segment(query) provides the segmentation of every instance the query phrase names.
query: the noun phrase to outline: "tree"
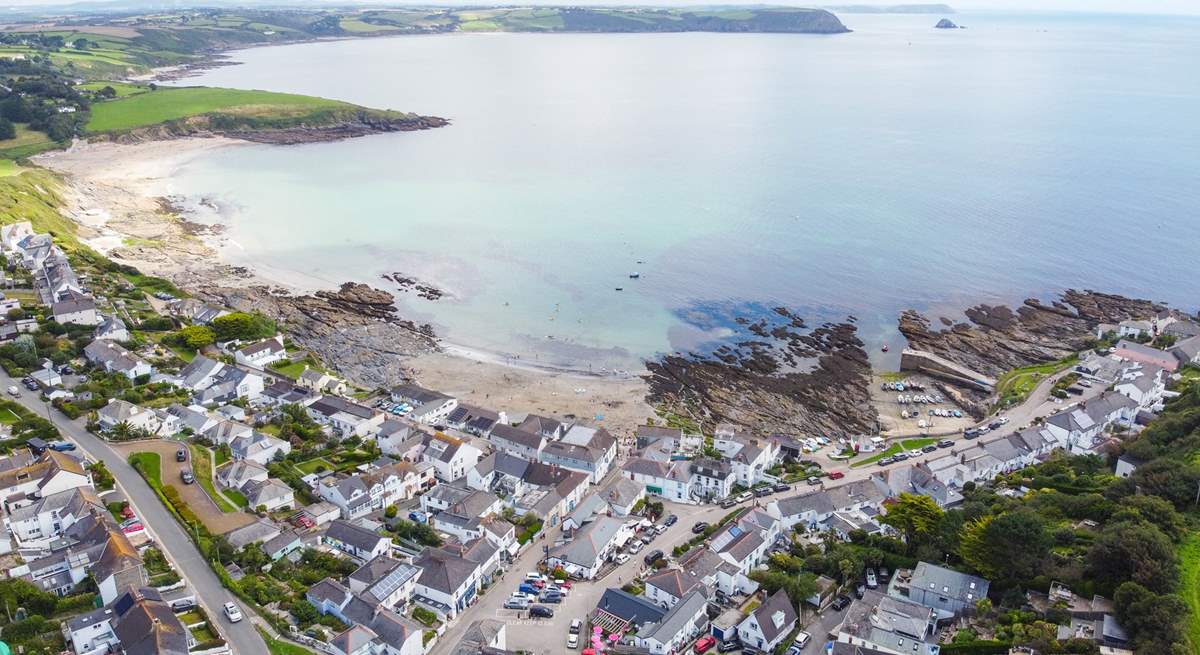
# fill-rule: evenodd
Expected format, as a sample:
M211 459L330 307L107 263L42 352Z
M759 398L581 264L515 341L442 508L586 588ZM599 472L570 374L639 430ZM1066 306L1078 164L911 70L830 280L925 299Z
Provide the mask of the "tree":
M32 117L28 104L24 97L14 94L3 101L0 105L0 116L14 123L26 123L30 121Z
M1200 467L1179 458L1159 458L1138 467L1131 477L1139 489L1146 495L1158 496L1171 502L1179 509L1190 508L1195 502L1197 488L1200 483Z
M1121 504L1123 508L1118 514L1113 515L1113 522L1118 520L1117 516L1122 516L1127 512L1132 514L1131 519L1140 518L1156 526L1174 542L1178 542L1187 533L1187 526L1183 517L1170 502L1156 496L1136 495L1124 499Z
M780 571L770 570L753 570L749 577L760 584L769 595L783 589L798 610L807 598L817 593L816 576L808 571L797 574L791 574Z
M16 134L15 126L13 124L9 119L0 116L0 140L5 140L15 138Z
M929 496L902 493L894 504L888 507L887 514L882 518L882 522L895 528L903 534L909 553L913 552L919 544L927 542L932 539L943 517L943 512L933 499Z
M1118 587L1114 595L1114 603L1118 621L1129 634L1138 652L1169 652L1172 644L1184 643L1187 639L1182 618L1188 616L1188 609L1184 600L1173 594L1159 595L1134 582L1125 582Z
M973 568L989 578L1028 578L1036 574L1052 543L1052 539L1045 526L1044 520L1033 511L1026 509L1019 509L995 516L978 519L964 526L960 538L959 555Z
M233 312L213 320L212 327L219 341L260 339L272 336L276 333L275 323L260 313Z
M198 350L214 343L216 339L216 334L213 329L203 325L192 325L180 329L176 334L178 342L191 349Z
M1161 594L1172 590L1178 581L1178 567L1174 546L1169 538L1155 526L1147 522L1126 521L1107 526L1089 549L1087 557L1088 569L1102 589L1111 590L1126 581L1133 581L1153 592Z

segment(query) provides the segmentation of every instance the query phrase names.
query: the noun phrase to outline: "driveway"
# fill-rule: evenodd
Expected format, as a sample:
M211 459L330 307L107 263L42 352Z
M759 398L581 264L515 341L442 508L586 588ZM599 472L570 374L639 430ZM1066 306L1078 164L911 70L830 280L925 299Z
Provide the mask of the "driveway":
M244 512L227 513L222 511L198 482L187 484L182 483L181 472L185 469L192 470L191 453L187 461L181 463L176 460L176 452L182 446L186 446L180 442L157 440L125 444L113 444L112 448L127 459L130 454L137 452L154 452L159 454L161 459L161 473L163 484L174 486L182 498L213 534L223 534L254 522L254 517Z
M107 443L86 431L82 422L70 421L56 411L52 411L37 395L25 389L21 383L0 370L0 387L17 386L19 391L18 401L32 411L49 418L59 429L64 437L74 443L93 460L103 461L114 477L119 490L130 502L177 571L183 574L202 605L228 641L236 655L268 655L268 648L254 627L252 619L233 624L224 621L221 609L224 602L237 600L223 586L190 539L161 503L139 474L128 464L123 454L116 451Z

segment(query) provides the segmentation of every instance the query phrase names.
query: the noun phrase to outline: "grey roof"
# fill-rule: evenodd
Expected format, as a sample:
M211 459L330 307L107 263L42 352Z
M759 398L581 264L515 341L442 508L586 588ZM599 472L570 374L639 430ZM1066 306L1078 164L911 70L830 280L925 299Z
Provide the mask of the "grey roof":
M273 523L261 519L229 532L225 535L232 546L240 548L251 543L260 543L268 541L280 535L280 529Z
M625 507L632 505L640 497L644 494L645 486L622 476L615 479L603 488L596 494L608 502L618 506Z
M314 600L320 603L329 602L340 607L344 603L350 595L350 591L338 581L327 577L309 588L307 595L310 600Z
M403 384L397 386L392 389L391 394L394 398L400 399L418 406L436 402L440 403L453 399L449 396L435 391L429 390L414 384Z
M96 309L95 301L91 297L85 296L76 296L52 304L52 311L55 316L72 313L92 310Z
M307 407L325 416L332 416L339 413L345 413L363 419L371 419L377 412L369 408L337 396L323 395Z
M1126 351L1131 354L1144 358L1154 360L1165 360L1170 361L1175 358L1167 352L1142 344L1133 341L1122 339L1116 346L1119 355L1121 351Z
M241 348L238 352L244 355L253 355L262 352L284 352L284 347L277 337L272 337Z
M187 631L156 590L149 588L143 588L136 591L128 591L113 602L113 608L118 615L114 625L114 632L120 641L125 655L186 655L188 651Z
M1129 410L1137 407L1137 403L1120 393L1106 391L1097 397L1087 401L1084 410L1094 422L1101 422L1120 410Z
M9 521L21 521L34 518L44 512L56 512L58 517L69 516L81 516L94 508L104 512L104 504L90 487L80 487L44 496L30 505L9 510Z
M441 549L427 548L414 563L422 571L418 581L421 585L452 595L467 580L472 576L478 567L478 563L456 554Z
M693 590L673 606L669 612L657 623L645 627L639 631L639 637L643 639L655 639L662 643L668 643L691 623L694 618L704 613L707 605L707 599L700 590Z
M601 453L589 447L566 443L559 441L554 441L546 444L542 451L543 455L552 456L561 459L593 465L603 457Z
M178 376L183 383L188 386L195 386L205 379L214 375L224 367L224 364L211 359L203 355L198 354L185 366L179 371Z
M690 591L701 585L701 580L677 568L666 568L645 578L643 582L647 585L652 585L676 598L681 598Z
M490 460L492 470L510 476L520 479L524 479L525 475L532 465L529 461L507 453L501 452L496 452L481 461L481 465Z
M544 445L546 440L542 435L509 426L505 424L496 424L490 432L489 439L494 441L498 440L505 441L527 448L535 450L540 450Z
M351 545L361 550L371 551L378 545L380 541L390 539L382 535L344 520L339 520L332 521L325 534L328 538Z
M918 587L927 591L933 591L943 596L971 604L987 595L990 583L983 578L949 569L925 562L919 562L911 577L910 587Z
M785 591L781 589L770 596L753 613L761 631L768 642L775 642L777 638L789 632L797 619L795 609Z
M271 501L282 498L294 499L294 493L291 487L275 479L268 479L264 481L253 481L246 484L242 490L252 508L262 505L269 505Z
M682 430L675 428L652 426L638 426L635 432L635 436L640 439L650 440L651 441L661 439L672 439L679 440L682 436Z
M377 613L368 625L383 642L393 647L396 651L403 652L402 645L413 637L420 638L423 634L423 627L414 621L392 611L381 611Z
M330 641L330 645L339 651L348 655L355 653L377 639L378 635L372 630L364 625L356 624L336 636Z
M602 610L638 626L649 623L659 623L666 614L666 610L641 597L632 595L620 589L608 588L604 593L597 605L597 609Z
M806 512L813 512L819 515L831 514L835 509L829 496L824 492L817 491L781 499L776 502L782 517L798 516Z
M263 551L269 555L271 555L297 543L301 541L300 534L294 530L289 529L283 531L277 536L265 542L262 546Z
M558 558L586 568L591 568L595 566L602 551L613 539L625 523L621 520L609 517L600 517L595 521L578 530L573 540L563 545L552 548L549 552L549 556Z

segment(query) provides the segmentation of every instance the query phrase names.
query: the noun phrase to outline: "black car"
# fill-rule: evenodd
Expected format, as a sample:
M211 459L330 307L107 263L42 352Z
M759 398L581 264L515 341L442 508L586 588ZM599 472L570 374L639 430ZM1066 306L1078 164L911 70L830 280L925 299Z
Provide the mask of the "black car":
M529 609L529 617L546 618L552 618L554 615L554 611L550 608L540 605L532 605Z
M717 649L717 653L726 653L740 649L741 647L740 641L736 639L730 639L732 640L723 641L718 644Z
M936 443L937 448L948 448L953 446L955 443L951 440L943 440Z
M1000 428L1003 424L999 421L993 421L987 426L992 430L996 430Z
M854 592L855 597L859 599L863 599L865 592L865 586L861 583L856 586Z
M764 497L774 493L773 487L769 486L763 486L755 489L753 494L757 497Z
M939 447L933 444L931 444L921 448L922 452L929 453L935 452Z
M782 483L774 485L773 490L776 492L785 492L791 489L790 485Z
M881 567L878 571L878 575L879 581L884 582L888 582L890 578L890 574L889 570L885 567Z
M706 522L701 521L694 524L691 530L694 534L700 534L704 532L710 525Z
M851 599L844 595L840 595L832 602L831 607L836 611L841 611L850 605Z
M181 448L177 450L176 457L177 462L183 462L187 461L187 448Z
M677 522L678 518L675 514L671 514L664 520L664 525L671 527Z
M664 557L664 554L662 550L655 550L648 554L644 557L644 561L647 566L652 566L656 562Z
M895 461L892 457L886 457L878 460L877 464L880 466L887 466L891 464Z

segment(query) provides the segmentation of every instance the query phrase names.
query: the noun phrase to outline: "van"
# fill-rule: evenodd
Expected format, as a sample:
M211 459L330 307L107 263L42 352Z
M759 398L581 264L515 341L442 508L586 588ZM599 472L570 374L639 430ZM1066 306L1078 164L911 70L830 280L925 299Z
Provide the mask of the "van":
M644 557L644 561L647 566L652 566L656 562L664 557L664 554L662 550L655 550L650 553Z
M13 397L20 397L20 392L16 386L9 386L7 390L8 394Z

